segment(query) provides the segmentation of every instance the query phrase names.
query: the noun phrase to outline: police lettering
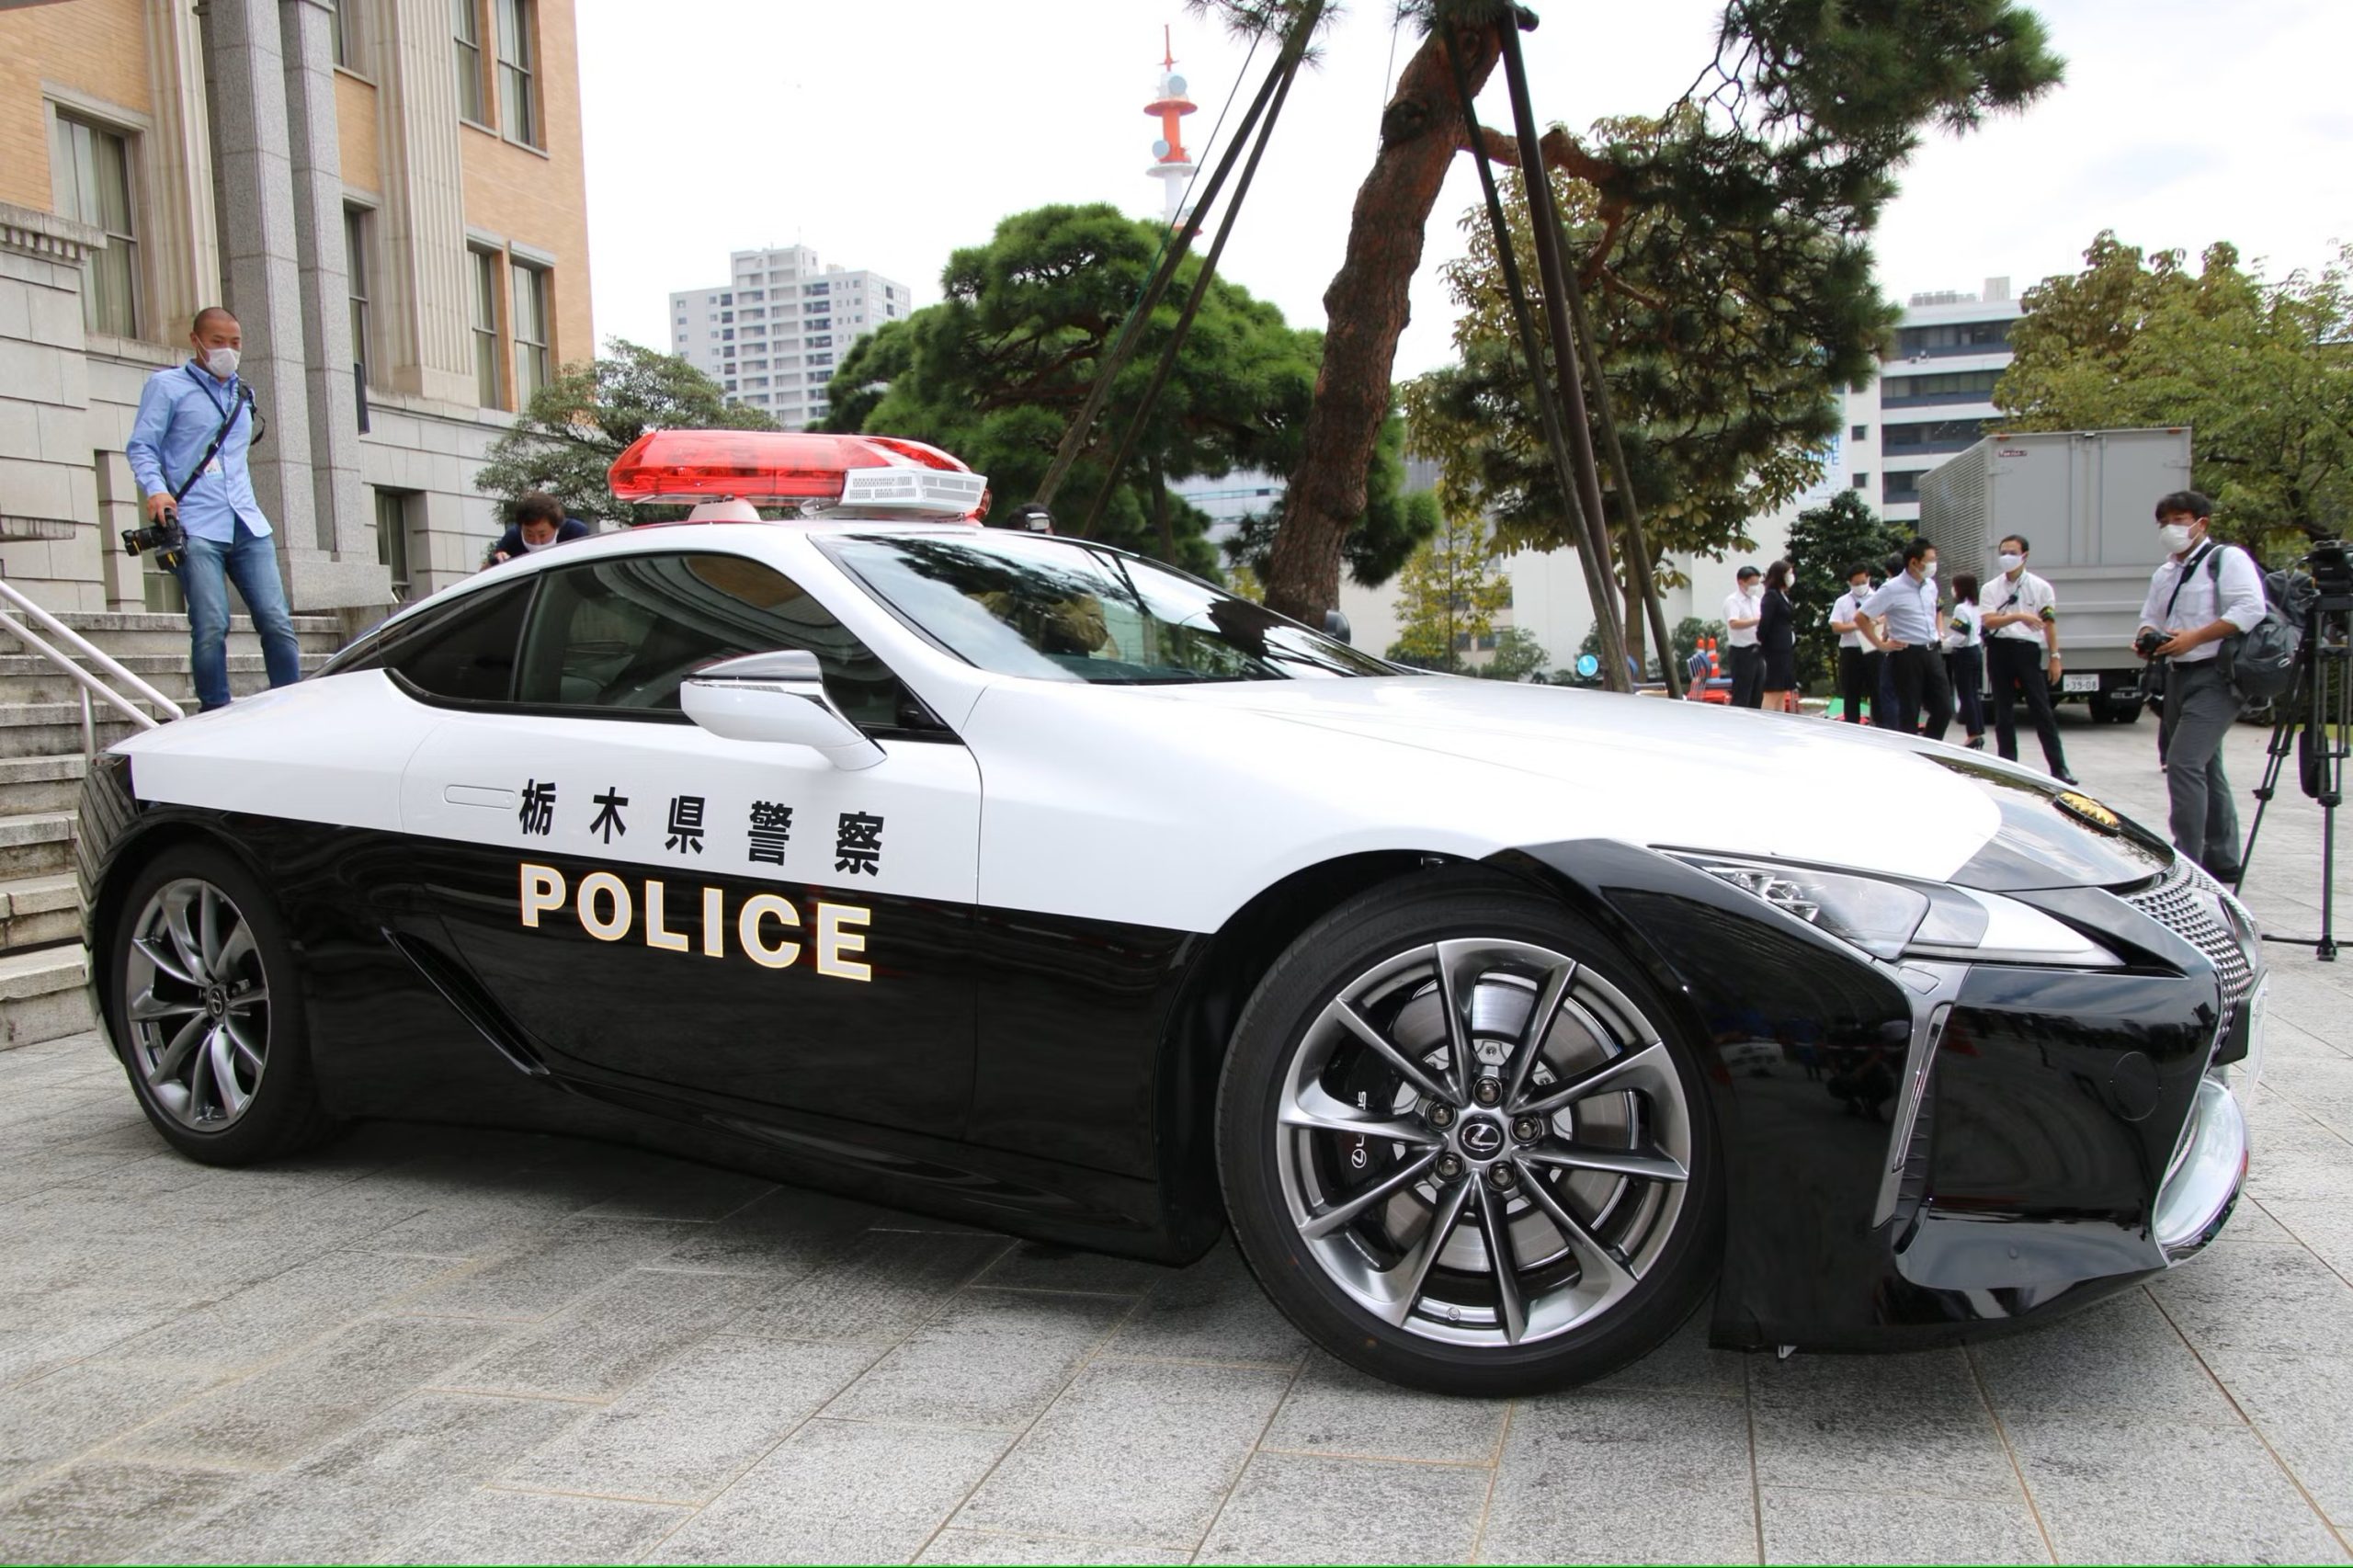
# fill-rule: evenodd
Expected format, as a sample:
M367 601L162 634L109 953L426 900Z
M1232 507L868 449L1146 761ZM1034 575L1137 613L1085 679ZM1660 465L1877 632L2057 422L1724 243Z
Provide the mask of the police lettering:
M837 979L870 982L871 966L858 956L865 952L871 913L865 907L818 902L807 924L796 903L776 892L759 892L744 899L732 922L726 918L726 892L714 886L699 889L700 932L699 944L675 924L669 887L661 878L645 877L636 889L612 871L592 871L572 888L563 872L551 867L524 861L519 868L519 917L524 928L542 929L542 916L569 909L585 932L602 942L628 941L634 933L648 948L725 959L731 924L738 953L764 968L790 969L806 957L818 974Z

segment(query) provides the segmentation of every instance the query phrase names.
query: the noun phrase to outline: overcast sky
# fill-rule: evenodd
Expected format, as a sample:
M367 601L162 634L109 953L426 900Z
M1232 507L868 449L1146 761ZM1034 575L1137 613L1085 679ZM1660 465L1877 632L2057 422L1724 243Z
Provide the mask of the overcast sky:
M1001 216L1049 202L1109 201L1140 217L1159 215L1161 185L1143 176L1158 125L1141 112L1156 80L1165 22L1199 111L1185 125L1196 156L1245 63L1245 48L1170 0L905 0L865 6L792 0L578 0L596 329L666 348L667 293L723 281L730 251L801 243L828 262L891 275L929 303L950 249L984 242ZM2039 7L2067 62L2067 83L2037 107L1962 139L1935 137L1910 165L1877 242L1881 286L1893 297L2071 270L2102 227L2150 250L2230 239L2277 274L2318 266L2353 232L2353 102L2343 75L2353 52L2353 0L2048 0ZM1410 28L1392 40L1389 0L1355 0L1331 32L1321 66L1296 85L1221 269L1298 324L1322 325L1322 294L1340 261L1355 192L1369 165L1392 73L1417 44ZM1538 116L1580 128L1603 114L1656 111L1677 97L1709 56L1720 0L1535 1L1544 24L1526 40ZM1450 318L1436 267L1462 250L1456 222L1478 198L1475 172L1460 159L1438 203L1396 373L1409 376L1449 359ZM1501 71L1482 101L1483 119L1506 119ZM1254 87L1272 45L1248 63Z

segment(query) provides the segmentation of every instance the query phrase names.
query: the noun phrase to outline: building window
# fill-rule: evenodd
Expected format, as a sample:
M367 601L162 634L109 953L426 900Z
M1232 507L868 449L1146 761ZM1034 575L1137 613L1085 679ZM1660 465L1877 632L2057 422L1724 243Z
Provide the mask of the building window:
M1858 424L1851 427L1851 439L1857 442L1861 442L1868 438L1870 426Z
M59 215L105 231L107 246L92 254L85 265L83 292L85 327L94 332L127 337L138 335L140 315L138 251L135 231L130 142L127 137L59 113L53 121L51 166L55 204Z
M380 563L387 568L395 599L404 602L409 598L414 583L410 562L409 517L412 494L379 487L375 488L375 519Z
M360 51L360 19L356 11L360 0L324 0L327 14L333 64L359 74L364 68L364 60Z
M1867 491L1870 478L1869 472L1858 472L1853 475L1851 487L1858 492Z
M511 326L516 356L516 394L517 410L527 408L533 394L550 381L550 286L548 270L517 261L512 265L514 307Z
M455 64L460 119L479 124L485 122L487 112L484 99L481 37L480 0L452 0Z
M469 248L469 258L472 275L471 300L477 379L477 395L481 406L487 408L504 407L500 362L498 325L498 256L493 251Z
M371 215L366 209L347 207L344 210L351 352L356 363L356 372L363 386L370 382L369 371L374 362L370 312L370 290L372 275Z
M502 128L507 136L536 148L544 142L535 84L536 35L535 0L496 0L498 30L497 41Z

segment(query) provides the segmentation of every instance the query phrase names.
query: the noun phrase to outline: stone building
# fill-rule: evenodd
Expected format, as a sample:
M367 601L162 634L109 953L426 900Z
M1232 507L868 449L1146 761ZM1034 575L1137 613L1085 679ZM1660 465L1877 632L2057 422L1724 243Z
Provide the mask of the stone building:
M252 464L296 610L339 612L351 626L471 572L499 526L494 505L472 484L486 451L552 367L593 353L574 11L565 0L0 0L0 575L51 609L176 608L178 585L120 554L116 532L137 522L138 495L123 449L144 378L183 359L190 315L204 303L227 303L244 326L244 369L267 423Z

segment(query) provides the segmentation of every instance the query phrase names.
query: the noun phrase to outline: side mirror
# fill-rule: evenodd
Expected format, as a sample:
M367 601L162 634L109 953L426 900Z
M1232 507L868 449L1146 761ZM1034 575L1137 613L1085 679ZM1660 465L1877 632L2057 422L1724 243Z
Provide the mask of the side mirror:
M825 692L816 655L804 651L785 651L747 655L718 662L698 671L681 686L681 706L689 718L706 731L729 739L799 744L813 747L835 766L848 771L870 767L884 759L884 751L843 715Z
M1338 609L1331 608L1324 611L1323 630L1326 635L1344 644L1352 644L1352 631L1347 618Z

